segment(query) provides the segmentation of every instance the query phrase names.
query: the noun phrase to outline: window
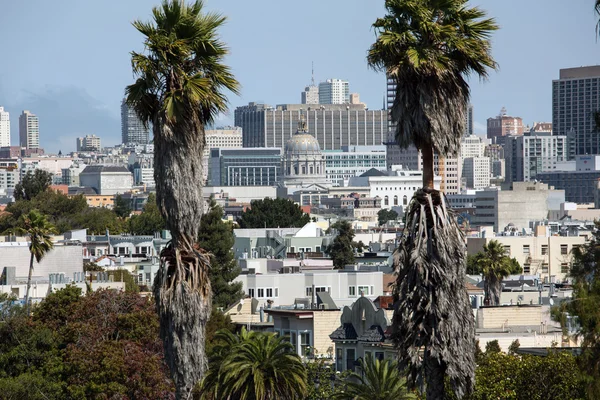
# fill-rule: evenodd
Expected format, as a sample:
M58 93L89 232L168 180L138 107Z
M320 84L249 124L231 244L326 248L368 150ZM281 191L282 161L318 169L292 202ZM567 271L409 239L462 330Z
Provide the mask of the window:
M343 365L343 349L339 347L336 347L336 370L338 371L342 371Z
M504 251L506 255L510 256L510 246L504 246Z
M398 204L398 197L396 194L394 197L394 205L397 206Z
M404 197L403 195L403 205L406 206L408 202L406 194Z
M355 369L354 363L355 361L356 352L354 348L349 348L351 349L346 349L346 369L349 370L354 371Z
M390 197L386 196L384 198L384 205L387 205L385 206L389 205L389 198Z
M359 295L369 295L369 287L367 286L358 286L358 291Z
M254 288L249 288L248 291L248 296L252 298L254 297L255 293L255 292Z
M330 293L330 287L326 286L315 286L315 293L323 292L327 292ZM306 295L308 296L312 296L312 287L306 287Z
M300 344L300 351L301 356L303 356L307 357L311 355L310 344L311 346L310 337L310 332L302 332L299 334Z
M566 274L568 274L570 269L569 267L569 263L561 263L561 273Z
M541 255L548 255L548 245L541 245Z
M568 245L564 244L562 244L561 247L561 255L567 255L568 253Z
M278 288L274 288L274 297L278 297Z
M353 286L349 286L349 296L351 297L355 297L356 295L356 288Z
M530 274L530 264L524 264L523 266L523 270L524 274Z
M542 272L544 273L548 273L549 269L549 267L547 263L543 263L542 266Z
M256 297L260 298L264 298L264 288L258 288L257 290L258 296Z
M382 352L375 352L375 359L382 361L384 360L384 353Z
M266 297L273 297L273 289L271 288L266 288Z
M528 245L523 245L523 254L527 256L530 254L530 246Z

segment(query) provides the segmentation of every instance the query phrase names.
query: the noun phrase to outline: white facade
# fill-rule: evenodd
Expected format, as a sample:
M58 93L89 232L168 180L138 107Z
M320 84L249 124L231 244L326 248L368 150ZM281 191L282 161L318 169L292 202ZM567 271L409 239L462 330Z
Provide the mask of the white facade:
M342 104L349 103L350 101L349 83L347 80L333 79L329 79L324 82L320 83L318 88L319 104Z
M205 135L206 145L203 154L203 173L204 181L206 182L208 178L208 174L210 154L210 148L242 148L242 129L239 127L224 127L226 128L218 129L206 130Z
M487 144L482 138L476 135L470 135L464 137L461 141L461 147L460 154L461 158L480 157L484 155L485 148Z
M517 181L528 181L536 179L538 173L556 171L558 166L567 161L568 155L567 140L567 136L558 136L552 135L552 132L542 133L533 132L520 136L507 137L505 144L505 155L509 169L506 174L508 182Z
M39 122L38 117L34 114L27 110L24 110L19 118L19 128L20 146L29 149L34 149L39 148Z
M357 176L373 168L383 171L386 171L386 147L383 145L379 146L342 146L342 150L338 151L324 151L326 161L325 168L328 182L340 186L346 184L349 178Z
M76 142L77 148L76 146L77 151L88 151L99 152L101 149L101 142L100 138L95 135L86 135L85 137L81 137L77 138Z
M0 167L0 196L12 196L16 185L20 180L20 171L16 168L4 167Z
M319 104L319 89L316 85L311 85L304 88L306 89L301 93L301 104Z
M293 305L296 299L303 298L311 298L313 285L316 292L327 291L338 306L349 305L362 295L371 299L383 295L383 272L332 271L318 272L310 272L283 274L274 273L268 274L250 274L238 276L234 281L242 282L244 291L248 296L258 299L262 304L271 299L274 306L283 305Z
M463 159L463 168L462 175L466 182L467 189L482 189L490 186L490 161L489 157L485 157L471 157Z
M5 111L3 107L0 107L0 147L6 147L10 146L10 116L8 111Z

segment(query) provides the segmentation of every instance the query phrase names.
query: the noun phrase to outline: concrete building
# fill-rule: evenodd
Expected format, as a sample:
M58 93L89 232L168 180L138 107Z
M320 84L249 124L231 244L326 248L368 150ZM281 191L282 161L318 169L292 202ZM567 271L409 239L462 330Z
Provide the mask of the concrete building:
M62 180L62 184L70 186L80 186L79 175L85 168L86 166L85 164L77 162L78 163L74 162L70 167L61 169Z
M369 110L360 104L334 104L314 106L299 104L285 104L274 107L265 104L249 103L249 105L235 108L235 125L241 127L243 131L243 147L272 147L283 148L288 140L295 132L302 114L305 118L307 128L318 141L320 146L321 150L338 150L345 146L366 146L381 145L385 140L387 133L387 110Z
M208 179L208 175L210 154L210 149L215 148L242 148L242 129L238 127L224 127L221 128L206 130L205 133L206 144L203 156L203 172L205 183Z
M472 222L473 226L494 226L494 232L501 232L509 225L518 232L529 228L532 221L547 220L549 209L560 209L560 203L564 203L565 190L556 190L548 185L540 182L513 182L513 190L500 190L496 187L488 188L476 192L475 202L476 212Z
M503 106L498 117L488 118L487 123L487 138L491 140L494 143L503 144L506 136L522 135L524 131L522 119L523 118L508 116L505 108Z
M9 112L4 110L4 107L0 107L0 147L10 147L10 116Z
M97 194L104 195L112 195L124 193L131 190L133 185L133 177L131 172L124 167L120 166L98 165L87 166L79 175L80 186L92 188Z
M84 137L80 137L76 139L76 143L77 147L76 148L78 152L99 152L101 149L101 139L95 135L87 135Z
M240 148L236 149L220 148L213 148L210 153L209 174L209 186L275 186L282 175L281 170L282 148Z
M150 143L149 134L149 128L144 126L144 125L132 108L128 106L124 98L121 105L121 126L122 144L140 144L142 145Z
M39 136L39 121L38 117L34 114L27 110L24 110L19 118L19 129L20 147L28 149L36 149L40 147Z
M360 175L373 168L382 171L386 171L386 147L382 145L378 146L342 146L342 150L330 151L325 151L325 169L328 182L336 186L344 186L348 181L352 177Z
M465 136L473 135L474 133L474 128L473 130L474 122L474 118L473 105L468 103L466 113L466 123Z
M319 104L343 104L350 103L350 99L349 82L345 80L335 79L329 79L324 82L319 83L318 93L319 99Z
M559 136L568 136L569 160L574 159L576 155L600 154L600 136L596 128L593 113L600 109L600 65L575 68L561 69L559 73L559 79L552 81L552 121L554 133Z
M314 76L314 68L313 71L310 85L305 87L304 91L301 94L301 104L319 104L319 87L315 85Z
M482 189L490 186L490 179L491 175L490 168L491 163L489 157L480 156L482 157L474 157L464 158L463 161L462 176L466 183L466 189Z
M580 204L583 203L593 203L595 198L597 182L600 177L600 155L576 155L574 163L575 167L573 171L570 165L563 164L564 167L557 163L557 169L552 171L537 173L537 179L557 189L564 190L566 201Z
M0 197L12 197L14 193L14 189L16 184L20 182L20 173L19 169L15 166L0 166Z

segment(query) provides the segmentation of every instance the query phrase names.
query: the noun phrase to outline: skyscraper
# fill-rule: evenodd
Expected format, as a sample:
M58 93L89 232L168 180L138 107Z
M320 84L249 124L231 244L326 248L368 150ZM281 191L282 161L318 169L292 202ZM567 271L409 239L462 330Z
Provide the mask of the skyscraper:
M329 79L324 82L320 82L318 90L319 96L319 104L342 104L349 103L350 99L349 82L345 80L335 79Z
M24 110L19 118L19 132L20 146L29 149L39 149L39 122L38 117L34 114L27 110Z
M561 69L559 75L559 79L552 82L552 101L553 119L552 123L554 136L567 136L569 150L568 156L571 161L576 155L595 154L600 154L600 135L594 119L594 113L600 109L600 66L590 66L577 68Z
M312 72L311 84L305 87L305 90L301 94L301 104L319 104L319 88L315 85L314 76L314 66Z
M101 139L95 135L86 135L85 137L81 137L77 138L76 143L77 147L77 151L101 151Z
M4 111L4 107L0 107L0 147L10 147L10 117L8 111Z
M124 98L121 107L121 119L122 141L123 144L149 144L149 129L145 127L133 109L127 105Z
M508 116L505 108L503 107L497 117L487 119L487 138L490 139L494 143L503 144L506 136L523 135L524 130L523 125L522 118L516 117Z
M473 107L472 103L467 105L466 116L466 124L465 135L472 135L474 134L473 129L473 122L474 124L473 115Z

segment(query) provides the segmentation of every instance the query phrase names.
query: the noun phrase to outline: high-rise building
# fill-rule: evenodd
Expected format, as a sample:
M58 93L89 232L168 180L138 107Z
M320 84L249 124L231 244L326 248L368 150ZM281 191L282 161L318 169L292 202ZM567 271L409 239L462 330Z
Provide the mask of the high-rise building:
M88 152L99 152L101 149L101 142L100 138L95 135L86 135L85 137L81 137L77 138L76 142L77 146L77 151Z
M304 91L301 94L301 104L319 104L319 88L313 84L313 85L306 86Z
M27 110L24 110L19 118L19 130L20 146L27 149L37 149L40 147L39 142L39 122L38 117L34 114Z
M242 129L238 127L224 127L221 128L206 130L205 135L206 143L203 156L203 173L204 181L206 182L208 178L208 173L210 154L210 150L214 148L242 148Z
M122 142L124 144L149 144L149 128L144 126L142 122L138 117L133 108L129 107L126 103L124 99L121 105L121 120Z
M516 117L508 116L505 108L503 107L497 117L487 119L487 138L491 140L494 143L504 144L504 137L511 135L514 136L519 135L523 135L524 130L523 125L522 118Z
M368 110L362 105L345 104L341 105L321 105L314 107L298 104L285 104L274 107L264 104L250 103L246 106L237 107L235 111L235 126L242 127L244 147L272 147L283 148L288 140L296 130L302 113L306 121L307 128L318 141L322 150L339 150L344 146L367 146L380 145L384 142L387 131L387 110Z
M349 103L350 99L349 82L345 80L335 79L329 79L324 82L320 82L318 90L319 96L319 104L342 104Z
M600 66L589 66L576 68L560 69L559 79L552 82L552 90L553 130L555 135L568 137L569 160L574 159L576 155L595 154L600 154L600 135L594 119L594 113L600 109Z
M480 137L476 135L469 135L462 138L461 142L460 157L460 162L461 176L465 183L467 189L481 189L490 185L490 157L484 156L486 145L485 141Z
M465 115L466 119L465 135L472 135L474 134L473 127L474 122L473 111L473 105L468 103L466 113Z
M0 107L0 147L10 147L10 116L8 111L5 111L3 107Z

